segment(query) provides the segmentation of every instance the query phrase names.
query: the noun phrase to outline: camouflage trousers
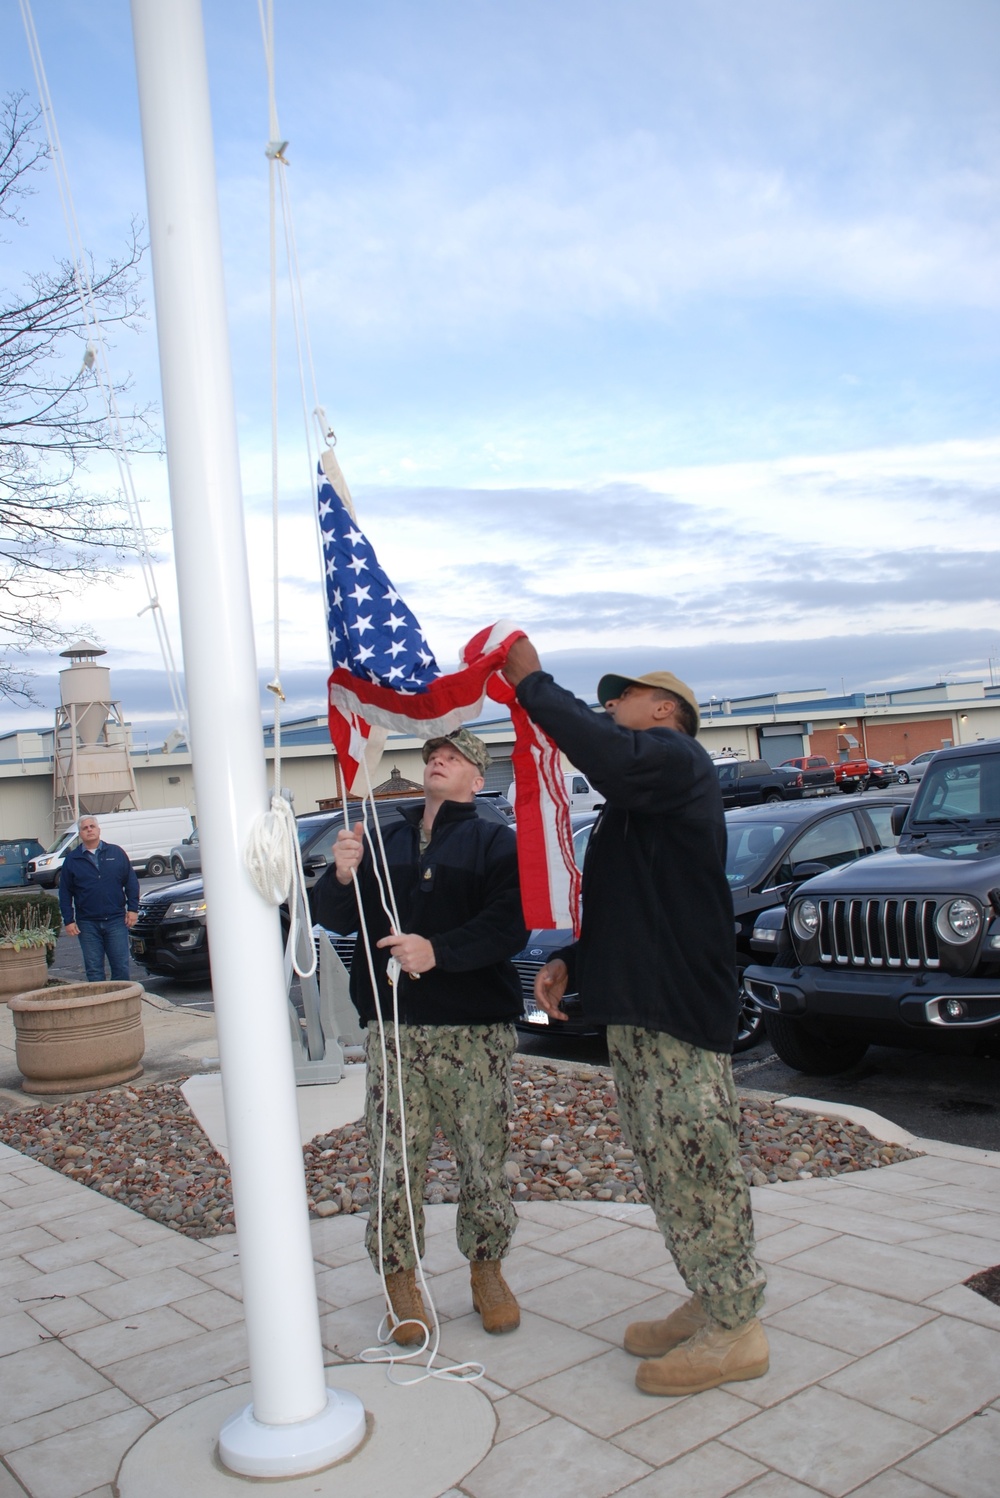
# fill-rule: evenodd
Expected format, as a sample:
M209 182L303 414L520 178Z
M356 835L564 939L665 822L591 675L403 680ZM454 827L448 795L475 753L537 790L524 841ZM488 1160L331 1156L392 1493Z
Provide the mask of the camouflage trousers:
M759 1313L766 1278L754 1255L754 1233L749 1191L739 1159L739 1110L729 1056L701 1049L666 1034L637 1027L608 1026L607 1041L617 1087L621 1124L643 1172L646 1194L673 1260L690 1293L699 1295L710 1318L727 1329L739 1326Z
M367 1076L365 1120L375 1196L381 1148L383 1095L388 1094L384 1185L382 1194L381 1261L386 1273L413 1268L424 1253L424 1176L436 1124L454 1149L459 1173L459 1201L456 1228L459 1249L468 1260L498 1260L507 1253L517 1224L505 1170L510 1138L508 1124L512 1108L511 1059L517 1045L514 1027L507 1024L480 1026L403 1025L399 1027L406 1123L406 1150L417 1242L412 1241L407 1210L393 1025L386 1024L387 1090L377 1023L371 1022L366 1036ZM374 1267L379 1268L378 1211L373 1199L365 1242Z

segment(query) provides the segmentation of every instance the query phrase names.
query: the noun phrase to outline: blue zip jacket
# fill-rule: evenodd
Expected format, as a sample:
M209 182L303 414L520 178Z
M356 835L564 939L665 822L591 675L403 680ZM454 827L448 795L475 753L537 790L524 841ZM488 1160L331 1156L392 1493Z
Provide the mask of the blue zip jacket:
M66 856L60 873L59 898L64 923L124 918L125 909L137 911L139 898L139 881L128 857L121 847L101 841L98 846L96 860L81 844Z

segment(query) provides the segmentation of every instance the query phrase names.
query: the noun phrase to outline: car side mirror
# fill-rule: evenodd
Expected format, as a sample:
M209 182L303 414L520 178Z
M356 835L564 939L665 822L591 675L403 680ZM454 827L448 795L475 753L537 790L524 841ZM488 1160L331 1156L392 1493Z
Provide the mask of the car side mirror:
M786 907L782 905L765 910L758 915L751 935L750 946L755 952L773 956L786 929L787 915Z
M909 809L906 805L897 805L892 807L891 816L891 827L894 835L899 836L902 831Z
M324 855L315 855L311 858L303 863L303 867L304 873L311 875L319 873L328 867L328 861Z
M829 865L820 861L807 861L792 867L792 880L796 886L823 873L829 872Z

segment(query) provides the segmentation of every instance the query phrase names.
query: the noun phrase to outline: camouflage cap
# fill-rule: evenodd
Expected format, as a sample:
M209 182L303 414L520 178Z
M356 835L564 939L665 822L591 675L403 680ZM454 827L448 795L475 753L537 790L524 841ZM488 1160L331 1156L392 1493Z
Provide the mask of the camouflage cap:
M434 748L443 745L449 745L453 747L475 766L484 776L490 765L490 757L485 743L463 726L449 735L435 737L425 742L422 749L422 756L425 764Z

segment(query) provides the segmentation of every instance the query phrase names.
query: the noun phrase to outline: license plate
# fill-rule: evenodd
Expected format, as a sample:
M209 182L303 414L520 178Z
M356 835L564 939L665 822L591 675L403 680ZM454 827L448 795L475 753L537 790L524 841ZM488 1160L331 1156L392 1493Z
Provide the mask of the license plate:
M529 1012L525 1016L529 1023L537 1025L549 1025L549 1015L541 1009Z

